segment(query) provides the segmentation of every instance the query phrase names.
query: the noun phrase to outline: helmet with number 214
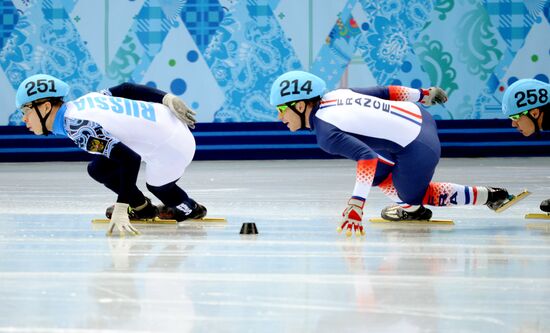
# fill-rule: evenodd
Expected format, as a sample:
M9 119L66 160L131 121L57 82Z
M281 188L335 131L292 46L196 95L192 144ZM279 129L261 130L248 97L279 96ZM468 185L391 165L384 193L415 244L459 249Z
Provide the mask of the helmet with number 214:
M302 71L290 71L278 77L272 85L270 96L270 104L274 106L282 105L290 102L302 100L308 100L324 94L326 90L326 82L314 74Z

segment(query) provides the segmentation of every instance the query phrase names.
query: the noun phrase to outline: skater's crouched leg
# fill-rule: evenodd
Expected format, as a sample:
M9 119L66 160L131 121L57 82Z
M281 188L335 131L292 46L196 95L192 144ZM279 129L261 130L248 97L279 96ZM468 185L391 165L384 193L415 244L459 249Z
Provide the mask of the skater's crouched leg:
M163 204L159 206L159 217L162 219L174 219L178 221L183 221L189 219L199 219L206 216L207 210L204 206L198 203L187 195L187 193L176 184L177 180L161 186L154 186L147 184L148 190L156 196Z

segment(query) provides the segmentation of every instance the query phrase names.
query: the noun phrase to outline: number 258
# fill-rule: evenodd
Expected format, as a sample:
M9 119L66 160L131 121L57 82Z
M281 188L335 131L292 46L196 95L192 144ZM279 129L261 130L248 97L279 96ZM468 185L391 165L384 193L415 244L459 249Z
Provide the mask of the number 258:
M524 106L536 104L537 102L544 103L548 102L548 91L543 88L538 90L538 95L537 93L537 89L529 89L525 91L518 91L514 96L517 100L517 107L524 107Z

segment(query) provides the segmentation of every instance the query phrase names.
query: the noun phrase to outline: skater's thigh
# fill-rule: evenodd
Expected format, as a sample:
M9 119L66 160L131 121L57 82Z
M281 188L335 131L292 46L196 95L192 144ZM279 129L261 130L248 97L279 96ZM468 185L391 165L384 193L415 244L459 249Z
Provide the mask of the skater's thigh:
M196 145L193 137L189 130L179 131L164 145L155 150L155 153L143 158L146 164L146 178L147 184L154 186L161 186L178 179L182 176L185 170L192 160L194 156Z
M397 161L393 171L393 182L400 198L407 203L416 205L421 204L425 193L431 181L437 165L439 161L439 155L427 146L421 143L417 143L404 153L397 156Z
M380 161L377 164L375 175L373 181L373 186L377 186L381 184L392 172L394 167L395 166L386 164Z

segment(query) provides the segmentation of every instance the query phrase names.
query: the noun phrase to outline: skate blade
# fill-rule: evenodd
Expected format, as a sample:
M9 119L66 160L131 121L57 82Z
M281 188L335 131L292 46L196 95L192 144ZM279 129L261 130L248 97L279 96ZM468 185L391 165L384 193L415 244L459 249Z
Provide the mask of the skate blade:
M449 219L441 219L419 220L412 220L394 221L388 220L381 218L371 218L368 220L372 223L397 223L401 224L405 223L424 224L443 224L454 225L454 221Z
M156 218L154 219L129 220L133 224L177 224L178 222L172 219L160 219ZM201 219L190 219L182 222L202 223L200 222L215 223L226 223L227 219L223 217L205 217ZM111 221L108 219L93 219L91 223L108 223Z
M550 232L550 223L545 222L542 222L538 223L527 223L526 226L527 229L536 230L541 230L546 232Z
M500 213L507 209L518 202L522 200L531 194L532 193L524 189L524 191L516 195L511 199L505 203L495 210L496 213Z
M546 219L550 220L550 213L529 213L524 215L525 219Z

